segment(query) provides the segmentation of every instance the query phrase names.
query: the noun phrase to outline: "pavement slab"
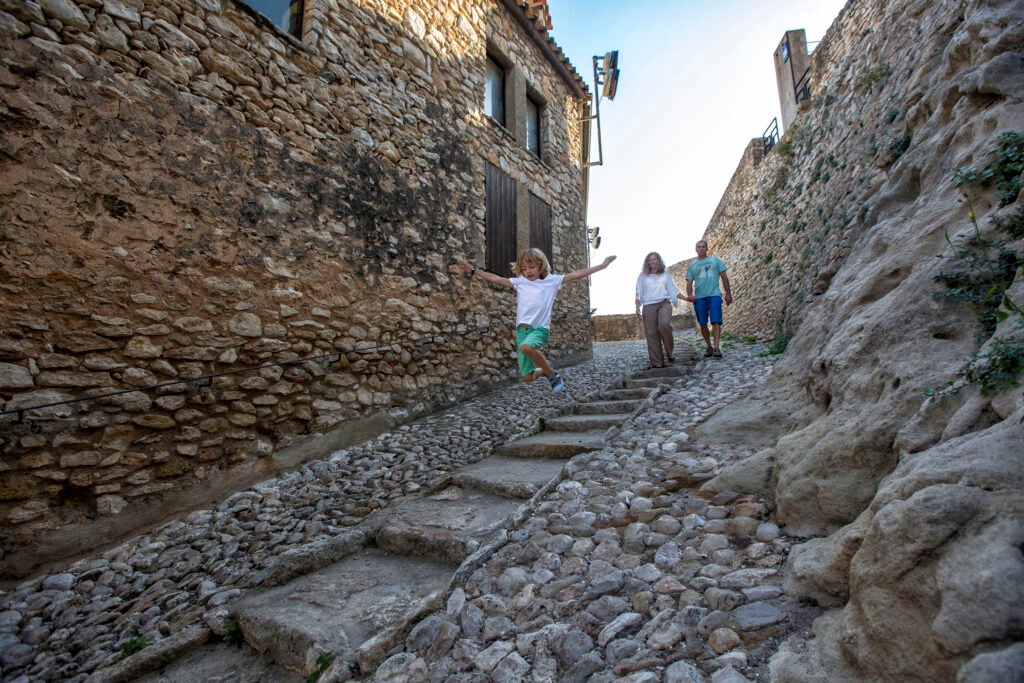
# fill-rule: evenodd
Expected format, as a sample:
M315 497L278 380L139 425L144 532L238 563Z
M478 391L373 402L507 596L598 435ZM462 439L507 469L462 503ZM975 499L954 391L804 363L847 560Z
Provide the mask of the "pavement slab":
M276 588L250 593L232 605L231 610L249 645L258 653L269 653L282 668L307 676L318 670L317 660L321 655L332 654L354 664L361 645L383 632L403 629L412 614L435 606L457 567L426 558L394 554L377 548L367 548L335 564Z

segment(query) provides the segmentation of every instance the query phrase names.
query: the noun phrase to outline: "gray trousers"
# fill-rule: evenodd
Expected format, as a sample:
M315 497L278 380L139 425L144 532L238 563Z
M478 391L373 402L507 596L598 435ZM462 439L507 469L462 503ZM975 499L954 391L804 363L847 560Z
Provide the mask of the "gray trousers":
M642 318L651 366L663 366L667 364L667 359L674 356L674 347L673 332L671 326L672 304L667 300L652 304L644 305L642 309Z

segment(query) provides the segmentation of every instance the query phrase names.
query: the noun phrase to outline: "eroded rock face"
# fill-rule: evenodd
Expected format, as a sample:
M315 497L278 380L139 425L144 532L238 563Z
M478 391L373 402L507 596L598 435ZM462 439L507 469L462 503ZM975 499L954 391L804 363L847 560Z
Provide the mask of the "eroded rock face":
M1020 45L1024 36L1024 5L1017 3L908 1L849 3L816 53L817 101L793 124L791 161L770 156L761 164L761 188L774 181L777 202L789 202L790 215L820 215L821 227L799 237L786 235L773 244L798 261L804 244L814 264L797 267L779 288L790 297L788 310L755 275L745 305L771 307L795 333L769 381L747 400L725 408L695 433L698 440L742 440L774 447L772 483L780 522L792 533L814 537L793 550L787 566L787 589L833 609L816 622L810 647L792 644L772 660L777 680L1008 680L1019 672L1024 587L1024 391L1010 386L984 396L974 384L930 398L931 391L953 383L973 353L987 354L993 341L978 349L981 326L967 307L942 300L936 274L952 267L947 241L974 235L1007 241L992 218L1020 215L1021 197L1001 207L993 189L975 191L968 206L950 177L953 168L984 168L1001 133L1024 130ZM847 222L839 239L828 219L837 205L851 211L850 194L861 204L860 219ZM1010 314L992 337L1020 342L1024 335L1019 315ZM764 206L741 217L737 233L765 223ZM707 238L727 250L742 237L711 232ZM1017 306L1024 304L1020 269L1008 293ZM831 172L844 180L822 183L821 172L832 159L842 160ZM1006 246L1024 254L1024 243L1010 238ZM841 250L810 247L842 242Z

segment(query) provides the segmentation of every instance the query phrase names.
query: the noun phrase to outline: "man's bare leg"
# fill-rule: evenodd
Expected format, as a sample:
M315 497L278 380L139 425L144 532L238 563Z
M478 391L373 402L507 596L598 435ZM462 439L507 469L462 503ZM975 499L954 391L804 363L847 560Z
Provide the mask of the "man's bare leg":
M709 351L713 351L712 342L709 330L705 324L700 327L701 336L702 335L705 342L706 348Z

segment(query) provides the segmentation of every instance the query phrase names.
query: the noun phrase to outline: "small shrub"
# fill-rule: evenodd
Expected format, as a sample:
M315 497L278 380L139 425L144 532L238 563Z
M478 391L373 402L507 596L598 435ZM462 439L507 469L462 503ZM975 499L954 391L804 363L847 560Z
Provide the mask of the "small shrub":
M993 216L992 221L998 228L1015 240L1024 239L1024 203L1017 208L1016 212L1003 216Z
M978 385L982 394L988 396L994 395L1008 389L1020 386L1021 375L1024 370L1024 345L1019 341L1008 340L996 337L992 341L988 353L982 354L978 352L973 355L971 360L964 369L963 375L968 382Z
M793 145L791 141L788 140L777 143L772 149L782 156L788 158L793 156Z
M1024 170L1024 136L1014 131L1009 131L1001 134L996 140L997 148L988 151L988 155L996 158L985 166L980 175L981 185L994 185L999 192L997 196L1000 206L1005 206L1017 199L1021 189L1021 175Z
M742 344L750 345L756 343L756 338L752 337L743 337L723 330L720 339L722 347L729 349L734 348Z
M761 355L766 356L783 354L794 335L791 324L786 317L785 312L783 312L778 319L776 323L776 330L774 338L768 345L765 350Z
M1024 260L1002 241L986 237L981 234L973 208L972 189L979 186L995 186L1001 206L1014 202L1020 194L1020 176L1024 166L1024 137L1015 132L1005 132L997 138L997 147L987 154L996 158L979 171L974 167L954 168L952 180L961 190L969 208L968 216L974 228L973 234L954 240L947 239L947 249L938 257L950 259L953 267L936 275L935 280L946 285L947 290L936 294L939 298L949 301L962 301L974 312L982 326L984 337L977 340L980 345L992 337L987 353L975 352L961 369L959 378L941 390L928 392L932 396L955 393L966 384L976 384L983 395L992 395L1019 385L1024 368L1024 345L1018 340L993 337L1000 322L1015 315L1018 329L1024 320L1024 312L1007 297L1005 292L1012 284ZM1018 207L1016 212L1003 216L995 216L992 220L997 229L1015 239L1024 238L1024 207Z
M905 134L900 139L893 142L890 146L889 151L894 161L898 159L906 152L910 145L911 141L911 134Z
M120 649L120 659L122 660L141 651L150 645L151 641L144 636L137 636L121 644Z
M886 79L891 73L891 68L888 63L879 65L867 72L857 83L858 88L865 89L870 88L876 84Z
M331 653L322 653L317 659L317 664L318 670L306 678L306 683L316 683L320 677L331 665L335 659L335 655Z
M241 645L244 641L244 637L236 619L229 619L224 626L224 632L223 640L228 643L234 645Z
M947 237L948 248L952 254L941 254L940 258L950 259L956 267L941 272L933 277L936 281L946 285L947 290L938 294L939 298L946 301L965 303L982 325L986 340L994 333L999 320L997 311L1004 298L1004 292L1012 283L1017 269L1022 262L1015 252L1000 241L984 238L976 231L973 235L952 241Z

